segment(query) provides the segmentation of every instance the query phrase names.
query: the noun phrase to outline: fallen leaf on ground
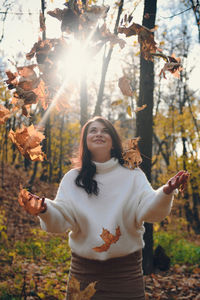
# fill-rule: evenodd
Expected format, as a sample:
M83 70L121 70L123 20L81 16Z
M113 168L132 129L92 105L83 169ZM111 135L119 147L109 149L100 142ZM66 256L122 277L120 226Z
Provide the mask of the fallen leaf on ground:
M116 229L116 233L115 235L111 234L108 230L103 228L102 234L100 236L103 240L105 243L98 247L93 248L94 251L98 252L102 252L106 251L110 248L111 244L116 243L119 239L120 235L121 236L120 228L119 225Z

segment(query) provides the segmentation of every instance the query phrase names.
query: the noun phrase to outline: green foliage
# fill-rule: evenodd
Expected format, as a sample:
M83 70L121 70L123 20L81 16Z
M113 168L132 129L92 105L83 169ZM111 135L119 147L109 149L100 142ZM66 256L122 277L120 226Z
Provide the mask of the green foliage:
M0 263L0 267L3 271L2 276L3 279L0 283L0 299L21 299L22 292L27 296L38 296L42 299L50 296L54 296L58 299L64 299L66 291L67 278L69 269L70 259L70 249L68 245L68 241L66 236L48 234L40 229L33 229L29 237L24 241L19 240L15 242L14 246L2 244L0 250L0 256L4 258Z
M161 245L165 250L167 255L170 257L172 264L187 264L196 265L196 264L200 265L200 246L198 246L190 242L189 242L179 234L174 232L174 233L162 231L159 231L154 233L154 245L155 249L158 245Z

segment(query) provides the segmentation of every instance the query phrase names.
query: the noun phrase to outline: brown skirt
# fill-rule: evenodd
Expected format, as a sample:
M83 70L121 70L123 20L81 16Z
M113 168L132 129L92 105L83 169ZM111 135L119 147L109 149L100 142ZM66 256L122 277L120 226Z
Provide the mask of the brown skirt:
M144 285L143 279L142 264L142 251L140 250L138 251L123 257L109 259L105 261L93 260L83 258L73 253L72 254L71 264L69 276L69 282L72 275L80 282L80 290L84 290L91 282L97 281L95 287L96 291L90 300L123 300L127 299L136 300L145 300ZM73 296L68 289L67 294L66 300L73 300Z

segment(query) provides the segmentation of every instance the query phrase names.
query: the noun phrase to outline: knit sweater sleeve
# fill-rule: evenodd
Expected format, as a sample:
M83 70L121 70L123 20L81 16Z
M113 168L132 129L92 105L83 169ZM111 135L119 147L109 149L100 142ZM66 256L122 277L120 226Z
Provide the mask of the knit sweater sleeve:
M141 225L143 221L144 222L148 222L150 223L163 221L162 220L170 213L173 201L174 196L173 198L174 193L172 193L168 195L163 192L163 186L158 189L159 190L154 190L147 179L144 173L140 170L137 178L139 187L141 192L140 194L139 201L137 206L136 215L136 220L139 225Z
M75 231L77 226L77 224L73 214L73 210L72 205L70 199L70 188L71 182L69 174L67 173L63 178L59 186L55 200L51 200L46 198L45 201L47 205L47 211L44 213L39 215L40 223L42 229L49 232L56 233L60 233L65 232L69 229Z

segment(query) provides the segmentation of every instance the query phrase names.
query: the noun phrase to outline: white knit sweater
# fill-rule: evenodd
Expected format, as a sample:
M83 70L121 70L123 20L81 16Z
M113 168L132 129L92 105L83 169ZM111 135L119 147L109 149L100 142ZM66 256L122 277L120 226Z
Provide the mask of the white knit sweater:
M66 173L61 182L55 200L46 199L47 207L47 211L43 214L39 215L41 226L44 230L55 233L64 232L70 229L69 238L69 244L73 252L85 258L102 260L127 255L140 249L144 246L143 237L144 230L143 221L151 222L160 221L169 214L172 204L173 194L168 195L163 192L163 186L157 190L153 190L144 173L138 168L130 170L120 165L116 159L113 158L104 163L96 163L97 171L95 178L98 184L99 190L98 196L92 195L88 195L83 188L77 187L74 181L78 173L78 169L73 169ZM121 235L116 243L111 244L110 248L106 251L100 253L93 250L94 247L101 246L104 242L100 236L102 232L103 228L108 230L115 236L115 231L118 226L120 227Z

